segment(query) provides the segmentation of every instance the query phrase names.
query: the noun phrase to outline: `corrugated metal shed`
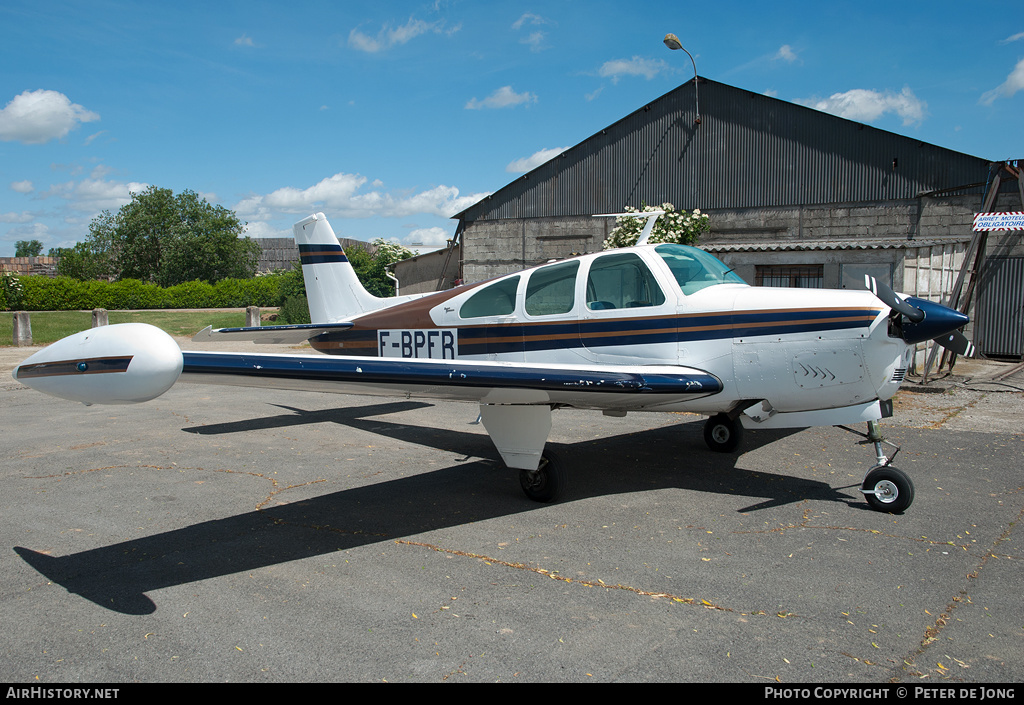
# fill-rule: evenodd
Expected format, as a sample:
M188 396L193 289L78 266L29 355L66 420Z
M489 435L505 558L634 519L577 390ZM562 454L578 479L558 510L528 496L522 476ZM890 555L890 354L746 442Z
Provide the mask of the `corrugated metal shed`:
M983 182L988 172L988 160L970 156L808 108L699 77L686 83L570 149L455 216L464 221L579 215L619 211L625 206L671 202L678 208L706 210L874 201L914 198L924 192ZM695 81L699 81L701 124L695 125ZM982 193L980 185L970 191Z
M893 239L822 240L800 240L788 241L699 244L700 249L716 254L735 252L813 251L826 250L875 250L900 249L960 245L964 244L963 238L942 240L932 239L915 240L909 241L905 238Z

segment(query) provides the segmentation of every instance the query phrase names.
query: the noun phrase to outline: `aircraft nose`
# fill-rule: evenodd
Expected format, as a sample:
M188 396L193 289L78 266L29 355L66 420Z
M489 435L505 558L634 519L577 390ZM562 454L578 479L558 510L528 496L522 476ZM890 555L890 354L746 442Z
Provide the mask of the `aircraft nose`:
M948 307L937 303L914 297L910 297L905 301L925 314L921 320L914 322L905 319L902 326L902 337L909 345L940 337L957 330L968 324L970 319L967 315Z

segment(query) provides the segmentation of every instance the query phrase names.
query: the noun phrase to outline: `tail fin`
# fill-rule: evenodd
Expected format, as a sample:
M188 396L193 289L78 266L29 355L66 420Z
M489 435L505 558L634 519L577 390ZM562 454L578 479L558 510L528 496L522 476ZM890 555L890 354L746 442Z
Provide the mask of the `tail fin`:
M312 323L330 323L385 307L387 301L370 294L361 284L338 239L323 213L317 213L295 224L293 228L295 241L299 249L310 314Z

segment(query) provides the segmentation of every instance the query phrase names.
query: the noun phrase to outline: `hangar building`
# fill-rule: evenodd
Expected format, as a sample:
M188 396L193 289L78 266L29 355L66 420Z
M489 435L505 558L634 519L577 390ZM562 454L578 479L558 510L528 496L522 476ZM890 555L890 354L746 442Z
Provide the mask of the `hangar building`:
M417 261L397 269L404 293L445 288L455 280L478 281L572 254L598 251L616 221L592 216L667 202L682 210L699 209L710 216L711 231L697 244L720 257L750 284L832 288L861 287L866 272L888 282L898 291L938 301L949 298L966 260L970 269L976 250L972 245L974 214L980 211L1024 210L1024 193L1017 163L996 163L697 76L454 216L459 221L449 254L428 256L430 274L413 274ZM998 263L1010 292L979 289L980 300L998 301L997 310L985 313L992 331L980 329L987 321L976 320L974 337L983 353L1024 357L1020 312L1024 302L1024 252L1017 234L1003 232L989 241L986 263ZM1015 297L1016 321L1008 320L1004 304L1008 293Z

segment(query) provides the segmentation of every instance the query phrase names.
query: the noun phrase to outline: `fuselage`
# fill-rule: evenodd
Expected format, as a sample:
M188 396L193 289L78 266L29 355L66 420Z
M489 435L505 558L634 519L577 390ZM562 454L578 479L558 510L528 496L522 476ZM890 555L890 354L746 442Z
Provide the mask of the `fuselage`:
M350 330L311 339L313 347L327 354L395 358L419 358L529 363L684 366L705 370L724 382L722 393L700 400L701 411L729 410L740 400L769 400L776 411L835 408L892 398L905 372L908 346L887 334L887 309L867 291L750 287L713 256L693 247L663 244L603 252L555 262L485 282L433 294L346 319L354 324ZM684 401L659 408L686 410L692 403Z

